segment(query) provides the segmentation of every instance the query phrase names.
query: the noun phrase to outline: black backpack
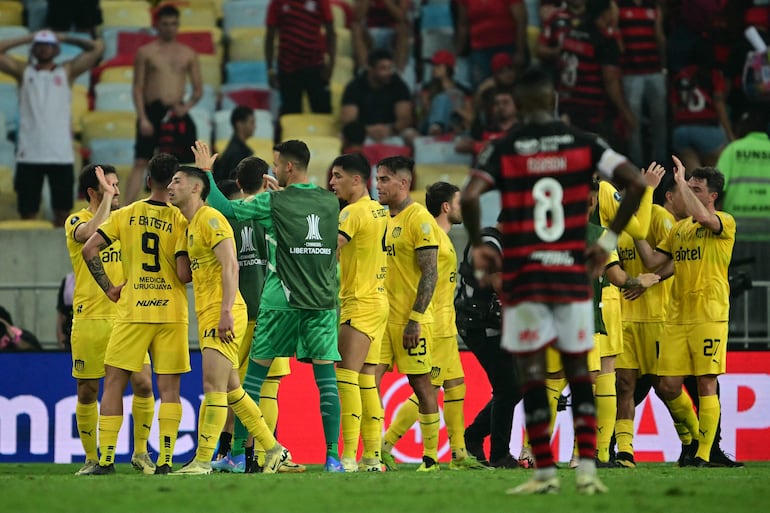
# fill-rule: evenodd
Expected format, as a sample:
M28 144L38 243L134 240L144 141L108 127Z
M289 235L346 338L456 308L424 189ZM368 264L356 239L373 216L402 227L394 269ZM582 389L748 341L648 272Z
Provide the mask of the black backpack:
M463 254L463 260L459 267L460 282L456 294L454 303L456 312L456 325L460 336L466 336L468 332L489 329L501 330L501 306L496 293L491 287L482 287L474 276L474 271L470 256L470 242L465 248ZM481 237L493 237L499 241L500 235L497 229L491 228L483 228Z

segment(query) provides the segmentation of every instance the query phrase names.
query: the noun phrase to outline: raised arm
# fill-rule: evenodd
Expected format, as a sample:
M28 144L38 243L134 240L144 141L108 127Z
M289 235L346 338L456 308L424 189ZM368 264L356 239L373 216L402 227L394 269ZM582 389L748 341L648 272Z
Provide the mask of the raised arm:
M76 78L96 65L103 53L104 49L104 43L100 40L94 40L72 37L65 33L60 33L56 36L61 43L77 46L83 50L80 54L71 60L66 62L64 66L67 71L70 83L74 82Z
M80 243L84 243L97 231L98 227L106 221L111 211L112 200L117 193L117 186L107 183L103 170L101 166L96 166L95 171L99 183L104 191L103 197L92 219L77 226L74 231L73 238Z
M121 291L125 283L117 286L113 285L103 266L100 254L101 251L109 246L110 242L105 239L100 231L96 231L86 242L82 249L82 254L89 270L97 283L111 301L116 302L119 300Z
M0 71L12 76L18 81L22 80L25 67L25 63L6 54L7 51L18 46L31 43L34 36L32 33L27 35L2 41L0 41Z
M695 195L691 189L686 178L686 171L684 166L677 156L672 156L675 165L674 170L674 179L677 185L675 192L682 200L685 206L686 213L692 217L692 219L716 234L722 233L722 223L718 216L707 208Z

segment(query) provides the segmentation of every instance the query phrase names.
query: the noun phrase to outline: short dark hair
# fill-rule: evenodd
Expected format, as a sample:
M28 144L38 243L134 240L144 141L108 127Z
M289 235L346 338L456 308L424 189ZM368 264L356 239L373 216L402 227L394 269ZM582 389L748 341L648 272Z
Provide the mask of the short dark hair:
M167 153L158 153L152 157L148 164L148 168L150 177L156 185L166 187L179 167L179 160L174 156Z
M493 99L496 96L501 95L505 95L509 96L513 99L514 95L512 87L498 86L497 86L492 89L492 95Z
M203 185L201 192L201 199L205 201L210 191L210 186L208 177L205 172L196 167L192 166L183 165L178 167L177 171L183 173L189 177L193 177L198 179L202 181Z
M253 194L257 192L262 185L265 176L269 170L269 164L259 157L250 156L241 160L235 169L235 176L241 188L248 194Z
M589 22L592 22L598 19L605 11L611 7L611 0L586 0L585 10L584 15L584 19Z
M387 49L382 48L371 51L368 57L368 63L369 67L374 67L379 61L384 60L394 60L393 53Z
M310 160L310 152L305 142L298 140L288 140L275 145L273 150L279 153L284 159L294 161L302 167L306 169Z
M554 97L554 85L550 74L540 67L536 66L532 66L525 71L518 79L513 89L513 96L515 104L519 109L532 111L540 109L549 110L553 109Z
M240 193L241 190L236 181L232 179L223 179L217 183L217 188L221 191L223 195L229 199L233 199L236 194Z
M230 122L233 129L235 129L237 123L246 121L250 116L254 116L254 113L252 109L248 107L239 105L232 110L230 117Z
M696 168L691 174L691 178L705 179L709 192L714 192L721 196L724 188L725 180L724 176L717 168L704 166Z
M371 175L371 167L366 157L359 153L351 153L339 156L332 162L332 168L337 167L341 167L346 173L359 175L365 181L367 181Z
M440 214L442 205L446 202L451 202L454 196L460 189L456 185L446 182L440 181L429 185L426 189L425 203L427 209L434 218Z
M414 175L414 160L409 157L403 156L393 156L384 158L378 162L377 167L385 167L393 173L395 174L397 171L404 170L408 171L412 175Z
M170 3L166 3L159 6L155 12L154 20L156 21L163 17L173 17L180 18L180 12L176 6Z
M78 190L80 195L87 199L88 199L88 189L91 188L98 191L99 183L95 173L96 167L101 167L105 175L112 174L117 174L116 168L114 166L103 164L88 164L82 168L78 178Z

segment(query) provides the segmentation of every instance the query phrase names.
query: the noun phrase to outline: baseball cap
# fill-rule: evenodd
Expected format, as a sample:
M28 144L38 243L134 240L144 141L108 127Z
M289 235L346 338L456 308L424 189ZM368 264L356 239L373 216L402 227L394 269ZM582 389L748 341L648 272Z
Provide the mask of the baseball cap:
M58 45L59 42L56 36L52 31L48 30L41 30L36 32L33 38L33 44L49 44Z
M500 69L507 66L513 68L514 64L512 56L506 53L501 52L494 55L491 61L491 68L493 73L497 73Z
M443 65L454 68L456 63L456 59L453 53L447 50L437 50L433 55L431 61L433 65Z

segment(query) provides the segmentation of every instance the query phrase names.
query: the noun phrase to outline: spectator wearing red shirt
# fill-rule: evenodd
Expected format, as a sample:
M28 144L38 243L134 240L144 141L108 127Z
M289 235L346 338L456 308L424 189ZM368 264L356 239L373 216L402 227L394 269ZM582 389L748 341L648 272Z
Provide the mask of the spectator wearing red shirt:
M693 64L682 69L673 78L670 98L673 114L673 149L680 157L686 169L695 169L702 166L715 166L722 150L728 142L734 138L727 112L725 100L726 86L722 72L714 65L712 45L702 39L695 46Z
M333 17L329 0L271 0L267 12L265 43L265 54L271 87L279 89L281 96L281 114L298 113L302 112L302 93L307 92L311 110L317 113L331 113L331 100L329 82L334 65L336 41ZM277 31L279 35L277 70L273 69L274 43ZM325 40L321 30L325 30Z
M471 83L475 87L492 74L491 67L491 59L496 53L505 52L512 55L514 64L517 68L524 68L527 60L527 8L522 0L457 0L457 54L461 55L470 34L470 49Z
M368 53L374 49L390 49L393 53L396 66L400 70L404 70L408 60L410 37L410 26L408 15L410 0L357 0L355 4L355 20L351 28L357 67L362 67L366 65L368 57Z

